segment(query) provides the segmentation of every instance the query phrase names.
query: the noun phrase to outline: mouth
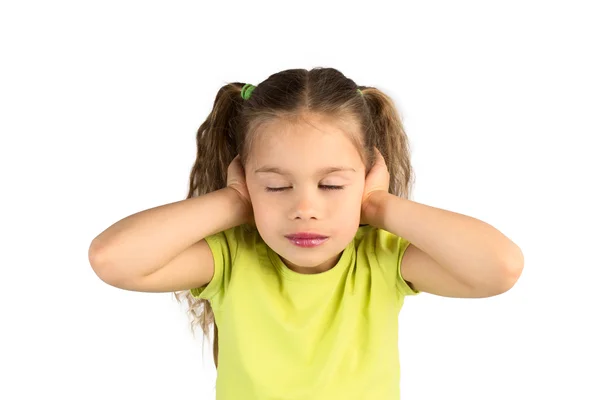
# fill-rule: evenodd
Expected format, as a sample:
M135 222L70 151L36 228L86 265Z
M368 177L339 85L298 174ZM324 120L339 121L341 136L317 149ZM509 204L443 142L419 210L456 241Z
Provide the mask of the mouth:
M286 238L291 239L324 239L328 237L326 236L314 233L303 232L299 232L293 234L285 235Z
M304 232L294 233L295 234L285 235L285 236L291 243L297 246L305 248L310 247L315 247L320 245L329 239L328 237L323 235L312 233Z

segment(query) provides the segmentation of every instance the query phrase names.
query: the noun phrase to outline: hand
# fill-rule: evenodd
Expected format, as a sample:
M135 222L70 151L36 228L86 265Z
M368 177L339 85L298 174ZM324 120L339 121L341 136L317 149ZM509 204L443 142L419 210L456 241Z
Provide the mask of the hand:
M240 160L240 156L238 154L228 166L227 175L227 187L236 191L239 195L246 209L245 213L247 222L253 223L253 210L251 201L245 178L245 172Z
M370 200L371 196L375 193L389 193L389 188L390 176L384 159L379 150L375 148L376 161L366 177L362 200L361 215L360 223L372 225L371 216L372 212Z

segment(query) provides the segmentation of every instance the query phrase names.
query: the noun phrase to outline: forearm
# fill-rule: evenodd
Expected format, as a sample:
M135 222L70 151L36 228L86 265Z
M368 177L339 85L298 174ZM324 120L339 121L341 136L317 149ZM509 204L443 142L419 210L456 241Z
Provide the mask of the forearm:
M500 274L506 274L513 266L515 271L522 267L523 256L519 247L499 231L487 223L465 215L425 205L382 192L373 194L368 209L368 217L371 224L404 238L426 253L454 276L465 282L470 282L475 285L493 279Z
M120 265L125 266L137 275L147 275L159 269L184 250L193 244L210 235L247 222L246 209L238 194L229 187L208 194L148 209L129 216L113 224L94 239L89 250L90 261L95 269L101 269L103 265Z

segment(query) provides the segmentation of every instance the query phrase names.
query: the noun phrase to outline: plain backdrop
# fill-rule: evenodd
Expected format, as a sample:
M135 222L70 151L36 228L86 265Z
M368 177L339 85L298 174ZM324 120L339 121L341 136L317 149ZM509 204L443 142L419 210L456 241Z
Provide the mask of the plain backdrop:
M424 294L407 299L399 317L402 399L600 399L598 267L599 182L598 137L600 133L600 27L596 1L371 1L365 2L305 1L301 2L81 1L4 1L0 7L0 203L0 399L213 399L216 374L208 341L203 349L200 331L192 337L184 306L176 302L172 293L143 293L120 290L101 282L88 263L88 247L93 238L116 221L136 212L186 198L190 168L196 156L195 133L209 112L218 89L230 80L258 84L271 74L287 68L335 67L359 84L379 87L395 100L411 142L416 181L413 201L473 216L495 226L521 247L526 259L522 277L511 291L488 299L453 299Z

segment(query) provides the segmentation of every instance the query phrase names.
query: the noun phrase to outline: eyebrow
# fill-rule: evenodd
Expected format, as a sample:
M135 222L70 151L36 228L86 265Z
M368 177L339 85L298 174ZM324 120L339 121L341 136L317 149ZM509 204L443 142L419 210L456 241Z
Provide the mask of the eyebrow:
M255 173L276 173L282 175L293 175L289 171L281 169L277 167L265 166L255 170ZM321 169L317 171L317 174L327 174L335 172L344 171L356 172L356 170L352 168L348 167L334 166L326 167Z

